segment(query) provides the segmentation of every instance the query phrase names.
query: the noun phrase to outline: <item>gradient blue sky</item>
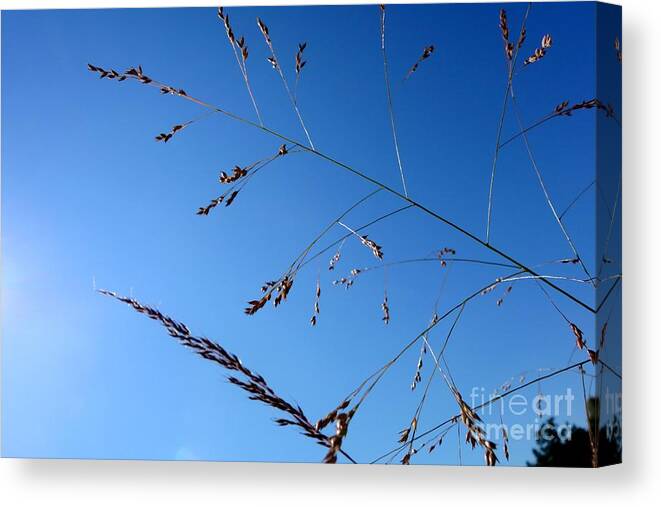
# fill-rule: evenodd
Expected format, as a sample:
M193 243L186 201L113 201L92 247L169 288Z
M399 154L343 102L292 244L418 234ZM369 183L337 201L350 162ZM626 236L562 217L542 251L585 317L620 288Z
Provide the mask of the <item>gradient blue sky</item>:
M194 211L221 192L217 172L273 154L281 142L244 125L216 115L188 128L165 146L152 137L200 113L200 107L131 82L98 81L85 64L122 69L141 64L148 75L252 119L254 115L223 29L212 8L2 12L2 455L24 457L319 461L325 451L292 430L273 425L274 411L251 401L224 381L224 372L173 343L159 326L93 291L94 285L131 295L187 323L193 331L219 341L267 379L283 395L300 403L312 419L320 417L427 325L443 278L448 274L439 305L441 311L509 270L459 264L443 271L436 262L389 268L387 281L392 320L387 328L381 321L384 271L365 274L349 292L330 284L353 267L373 266L375 258L357 241L348 241L335 274L326 270L331 251L298 275L288 303L248 317L241 311L265 280L275 279L327 222L372 188L368 184L309 154L292 154L263 170L229 207L200 218ZM388 42L395 108L405 173L412 197L481 236L484 232L491 160L506 78L498 21L499 4L395 6L388 9ZM254 21L258 14L268 24L276 49L291 79L296 43L307 40L306 65L299 87L300 105L317 148L399 189L385 98L377 6L341 7L228 9L236 33L247 38L251 81L267 125L298 139L304 139ZM458 386L467 394L474 385L489 392L522 371L565 366L575 345L570 331L533 282L519 282L500 308L495 303L504 287L468 305L445 354ZM578 101L595 97L595 43L611 51L612 39L595 42L595 4L589 3L533 5L524 53L532 52L545 32L555 41L546 58L517 75L515 85L525 124L544 116L563 100ZM520 140L502 150L494 197L493 243L530 264L572 256L542 196ZM530 141L555 203L562 209L594 178L594 111L552 121L530 134ZM416 345L385 378L353 422L345 448L363 462L396 445L398 431L407 426L422 392L409 390L419 349ZM367 231L383 247L386 261L423 256L449 245L462 257L499 260L479 246L418 212L407 211ZM594 268L595 193L589 191L565 220L591 272ZM456 413L456 405L440 381L434 385L419 427L424 429ZM345 222L356 227L402 204L395 198L380 194L350 214ZM458 450L454 433L435 454L416 457L417 463L456 463ZM572 303L554 295L559 306L593 339L591 316ZM542 392L580 391L576 372L541 383ZM322 280L321 314L316 329L308 326L317 274ZM437 48L406 83L401 79L428 43ZM531 459L530 442L512 442L512 464ZM526 4L508 4L508 17L516 35ZM482 463L482 453L462 446L464 464ZM561 284L590 303L595 298L587 287ZM577 268L552 266L544 272L581 276ZM450 319L431 334L437 346L449 328ZM527 424L535 418L505 415L505 422ZM505 136L517 131L513 115L505 118ZM570 421L584 420L578 402ZM344 233L338 226L327 236L330 241Z

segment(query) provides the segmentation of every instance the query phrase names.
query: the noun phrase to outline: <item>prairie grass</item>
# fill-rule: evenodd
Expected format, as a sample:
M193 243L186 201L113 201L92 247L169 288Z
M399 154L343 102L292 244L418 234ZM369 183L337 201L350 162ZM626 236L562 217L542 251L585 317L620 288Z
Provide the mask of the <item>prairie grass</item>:
M331 283L348 288L367 273L383 270L384 286L380 319L388 325L398 314L388 297L387 271L413 264L432 263L448 271L455 263L503 269L503 274L480 288L469 287L465 296L441 313L437 299L429 324L417 332L411 332L408 342L389 360L367 376L330 411L313 424L301 407L285 400L261 377L218 343L192 334L187 326L144 304L109 291L100 291L161 324L172 338L230 373L228 381L280 415L275 421L279 426L293 426L306 437L327 449L321 461L335 464L339 457L356 463L345 447L352 423L368 398L391 368L400 362L413 347L419 348L410 389L417 396L419 384L424 383L418 404L406 427L393 437L394 448L372 460L360 460L373 463L399 458L400 463L409 465L423 447L431 453L440 447L452 428L463 434L467 445L482 452L486 466L510 459L509 435L503 428L501 449L486 436L479 410L522 389L569 371L580 372L585 396L584 365L594 364L618 373L599 358L599 350L605 345L607 325L592 341L556 303L555 297L565 300L576 314L594 315L600 310L619 282L619 275L612 278L612 286L596 306L587 303L566 287L570 284L588 284L596 287L602 280L589 272L563 219L573 206L595 184L594 180L560 213L551 197L527 134L553 119L568 118L582 111L596 109L620 124L613 107L597 98L573 102L564 100L534 123L524 125L514 90L515 78L529 65L543 66L544 59L552 57L552 35L543 34L539 45L529 51L526 47L528 21L532 4L528 4L514 39L505 9L499 11L493 44L503 43L506 71L503 101L498 120L494 150L489 179L485 239L411 196L407 187L396 126L387 48L386 5L378 5L379 29L374 31L375 47L380 46L386 95L386 106L402 191L395 188L315 147L301 111L297 95L300 79L307 62L307 42L299 43L294 54L295 85L291 88L266 22L257 17L257 28L268 49L268 64L277 72L307 142L301 142L266 125L250 83L247 64L249 54L246 37L236 37L227 12L221 7L217 12L234 55L258 121L250 120L149 76L138 66L122 72L89 64L88 69L102 78L119 82L133 81L198 105L205 113L157 135L155 140L166 143L192 125L215 113L252 127L275 139L281 146L264 151L268 154L246 165L240 164L220 173L217 181L228 189L197 210L197 215L206 216L221 205L230 206L263 169L296 153L313 156L371 185L374 189L328 222L281 274L263 284L260 295L248 302L244 313L252 316L272 303L275 308L286 302L299 272L320 258L326 271L339 271L347 262L356 263L343 249L346 243L358 242L378 260L373 266L354 267ZM562 338L585 358L529 380L522 375L503 384L497 397L470 407L453 378L444 353L466 307L479 298L494 296L496 306L503 306L516 283L534 283L543 297L567 324L573 337ZM532 265L510 254L508 245L494 247L492 225L495 215L496 170L500 152L520 138L548 207L568 247L568 257ZM445 246L426 256L384 261L384 251L389 251L364 231L403 212L412 211L438 222L474 244L490 258L459 256L455 248ZM424 409L435 379L441 378L456 406L456 412L442 422L423 428ZM401 201L401 206L392 210L382 210L376 218L362 225L349 225L348 214L380 192ZM403 82L422 73L428 66L441 64L438 46L429 44L404 75ZM322 281L319 267L309 323L314 327L319 324ZM454 317L448 333L436 349L432 345L431 331L450 317ZM504 140L502 135L505 116L514 112L519 131ZM596 429L590 427L593 461L597 465ZM331 231L342 230L343 236L320 247ZM570 276L553 271L560 265L581 271ZM616 57L621 60L620 39L615 39ZM617 202L612 205L610 239ZM518 65L520 51L529 55Z

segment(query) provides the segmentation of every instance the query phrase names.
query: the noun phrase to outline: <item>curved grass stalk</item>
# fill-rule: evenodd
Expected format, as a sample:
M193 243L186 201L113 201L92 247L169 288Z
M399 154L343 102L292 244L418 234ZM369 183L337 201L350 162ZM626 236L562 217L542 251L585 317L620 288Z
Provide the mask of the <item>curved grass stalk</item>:
M335 246L342 243L354 234L350 232L344 235L315 253L315 254L309 257L300 265L299 269L303 267L328 251ZM413 207L412 205L408 205L396 209L377 218L355 229L357 233L381 221Z
M547 204L551 211L567 242L575 257L578 261L588 278L593 279L579 254L573 241L557 212L535 159L526 133L522 133L522 139L532 166L544 195ZM518 125L522 131L523 127L513 87L511 88L512 103ZM593 281L593 286L597 286Z
M570 116L566 114L566 112L562 110L557 110L541 118L527 127L514 134L508 138L499 145L499 150L506 146L519 137L542 125L548 121L554 118ZM621 123L614 114L609 112L608 115L610 117L621 127Z
M308 262L305 262L307 255L317 242L321 240L325 235L329 231L347 215L357 207L381 191L381 189L376 189L354 203L331 222L314 238L291 264L288 272L292 272L292 268L295 273Z
M408 198L408 193L402 164L394 114L393 102L388 67L388 61L386 47L386 37L385 33L386 19L386 5L379 5L381 15L380 19L381 33L381 49L383 58L384 76L388 109L393 140L397 162L401 179L404 195Z

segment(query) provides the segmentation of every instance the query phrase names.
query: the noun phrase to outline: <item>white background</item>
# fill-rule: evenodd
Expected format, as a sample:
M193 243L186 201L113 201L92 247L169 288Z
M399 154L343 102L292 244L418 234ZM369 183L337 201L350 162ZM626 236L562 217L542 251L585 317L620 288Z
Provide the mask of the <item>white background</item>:
M661 317L661 285L659 277L661 262L660 223L661 185L659 151L661 143L659 96L659 41L661 2L641 0L621 0L624 10L623 48L624 52L624 243L624 324L625 328L624 465L598 470L428 467L342 466L263 464L47 460L0 460L0 500L2 506L55 506L157 505L161 507L188 505L308 505L312 506L397 505L403 506L480 504L513 506L594 504L628 506L657 501L661 491L659 419L661 355L658 322ZM184 0L25 1L0 1L0 8L113 7L205 5ZM250 1L231 0L232 5L264 4L347 3L351 2Z

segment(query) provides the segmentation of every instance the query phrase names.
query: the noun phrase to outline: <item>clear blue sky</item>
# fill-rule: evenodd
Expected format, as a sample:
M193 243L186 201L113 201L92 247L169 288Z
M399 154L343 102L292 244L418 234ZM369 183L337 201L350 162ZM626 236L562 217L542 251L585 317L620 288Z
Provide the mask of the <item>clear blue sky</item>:
M365 274L348 292L330 283L353 268L376 264L369 251L354 240L347 241L335 274L326 270L331 251L298 275L287 304L247 317L241 310L265 280L275 279L327 222L373 187L312 155L294 154L277 161L253 179L232 206L199 218L194 211L222 191L217 174L275 153L280 141L217 114L183 131L167 144L153 142L153 136L201 113L200 107L131 82L100 81L86 69L87 63L120 69L141 64L148 75L251 119L255 116L215 9L19 11L2 13L2 455L23 457L319 461L325 451L291 429L274 426L275 411L251 401L224 381L224 372L176 345L157 324L94 292L93 284L135 297L187 323L193 331L219 341L317 420L427 325L445 273L448 277L439 302L441 311L509 270L461 264L442 270L436 262L389 268L387 282L392 321L384 327L380 307L384 286L383 270ZM489 177L506 76L497 5L394 6L388 9L388 49L403 164L411 196L480 236L484 234ZM394 187L400 189L385 100L377 6L343 7L228 9L236 34L245 36L250 49L249 73L266 125L299 139L304 139L278 77L265 60L268 53L254 20L258 14L267 24L291 82L297 42L307 41L306 65L299 87L299 103L317 148ZM504 286L468 305L445 354L453 375L466 396L475 385L489 392L520 372L566 365L575 345L570 330L533 282L519 282L500 308L495 304ZM533 5L524 53L532 52L545 32L555 40L546 57L516 76L515 85L525 124L538 120L564 100L575 102L595 97L595 5L590 3ZM545 203L520 139L502 149L494 196L493 243L531 265L572 255ZM594 111L583 111L530 132L530 141L554 201L562 209L594 178ZM368 461L397 444L397 432L407 426L422 391L409 391L419 350L417 346L393 368L353 421L345 447L360 461ZM386 261L420 257L447 245L460 257L500 260L478 245L416 211L407 211L366 231L383 247ZM565 222L590 270L594 271L595 194L591 190L574 207ZM456 405L440 381L434 385L419 427L425 429L455 413ZM356 227L402 204L395 198L380 194L345 218ZM591 316L574 304L554 295L559 307L593 339ZM433 454L416 457L416 463L457 463L455 435ZM543 392L580 391L576 372L540 384ZM309 327L315 280L322 274L321 314L316 328ZM406 83L401 79L428 43L437 49ZM531 459L530 442L512 443L512 464ZM526 4L508 4L508 15L514 39ZM462 445L463 463L482 463L482 453ZM553 265L544 272L582 277L579 268ZM559 283L590 303L594 298L588 287ZM449 319L431 334L436 348L449 328ZM506 137L517 130L511 113L503 125ZM344 233L338 226L327 235L331 241ZM534 421L530 413L506 423ZM612 38L597 43L612 49ZM583 422L582 411L568 419ZM432 371L428 355L424 378Z

